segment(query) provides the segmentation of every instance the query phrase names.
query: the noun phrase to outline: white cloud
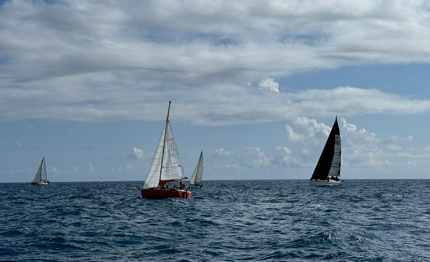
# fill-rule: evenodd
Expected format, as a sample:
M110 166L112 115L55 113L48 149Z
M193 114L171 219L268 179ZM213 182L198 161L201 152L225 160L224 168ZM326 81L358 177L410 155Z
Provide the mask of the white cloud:
M51 171L55 173L58 172L58 171L55 166L52 166L51 169Z
M309 119L306 117L297 117L292 123L294 127L300 131L299 133L295 133L292 127L287 125L286 127L288 139L293 142L299 142L309 144L309 143L316 144L322 139L326 139L330 132L331 128L323 123L319 123L314 119Z
M249 157L250 157L253 162L254 167L261 168L269 167L270 163L269 159L265 154L259 147L246 147L245 150L245 155Z
M125 166L127 170L129 170L133 169L133 166L129 165L131 164L126 164L126 166Z
M22 143L19 141L16 142L16 147L18 147L18 148L22 147Z
M277 167L285 168L286 167L297 166L298 162L296 158L295 158L290 150L286 147L277 146L276 148L277 152L274 157L272 157L271 161L274 166Z
M220 158L229 157L233 155L234 153L234 151L225 150L225 148L223 147L220 148L215 150L215 151L212 155L213 158Z
M0 67L1 104L0 121L46 118L79 121L151 120L164 118L165 101L174 96L175 115L197 124L213 125L291 120L297 116L320 117L333 116L340 112L345 116L381 113L388 114L415 114L430 111L430 101L409 98L376 90L347 87L321 90L313 89L293 91L289 93L278 92L278 84L268 76L278 79L297 73L357 65L430 63L430 36L428 22L428 3L419 1L378 1L364 0L359 2L334 0L321 2L292 0L287 2L271 1L238 1L192 2L186 5L168 1L120 2L92 2L76 0L71 2L46 4L42 1L6 1L0 7ZM273 92L263 92L242 84L248 83Z
M275 92L279 92L279 88L278 90L279 85L278 83L273 80L275 79L269 78L266 79L261 81L259 84L260 89Z
M133 147L133 152L127 155L127 158L132 159L140 160L144 159L149 155L145 155L143 150L141 149L140 149Z
M403 148L401 146L393 144L390 144L386 146L388 150L393 151L399 151Z

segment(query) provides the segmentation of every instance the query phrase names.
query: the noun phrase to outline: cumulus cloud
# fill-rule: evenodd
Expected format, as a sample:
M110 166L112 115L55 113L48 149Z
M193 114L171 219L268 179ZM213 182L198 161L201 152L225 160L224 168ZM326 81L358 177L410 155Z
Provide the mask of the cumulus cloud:
M277 146L276 149L276 154L272 157L271 161L274 166L277 167L283 168L287 167L296 166L298 165L298 160L295 158L293 154L287 147Z
M127 158L132 159L141 160L146 158L146 155L145 155L143 150L141 149L140 149L133 147L133 152L127 155Z
M270 164L270 162L268 158L265 154L259 147L247 147L245 148L246 156L247 156L251 157L254 165L255 167L260 168L268 167Z
M331 128L323 123L319 123L314 119L309 119L306 117L297 117L292 123L293 126L301 132L295 134L293 127L286 125L288 139L292 142L311 143L315 144L323 138L327 138L330 132Z
M213 158L222 158L232 156L234 153L234 151L225 150L225 148L223 147L220 148L215 150L215 151L212 155Z
M261 81L259 84L260 89L269 91L278 92L279 92L279 88L278 90L279 85L278 83L273 80L275 79L268 78L266 79Z
M196 124L215 125L291 120L296 116L325 117L341 112L345 116L380 113L395 114L415 114L430 111L430 101L415 99L380 91L350 87L334 87L330 89L308 89L287 93L279 92L278 85L269 75L278 79L298 73L356 65L430 63L430 38L428 22L428 3L420 1L348 1L334 0L321 2L292 0L284 2L276 1L225 1L178 3L170 1L153 1L91 2L80 0L65 2L53 2L12 0L4 2L0 7L0 85L2 89L0 96L0 121L46 118L79 121L153 120L164 118L164 102L174 96L177 116ZM242 84L247 83L272 92L263 92Z

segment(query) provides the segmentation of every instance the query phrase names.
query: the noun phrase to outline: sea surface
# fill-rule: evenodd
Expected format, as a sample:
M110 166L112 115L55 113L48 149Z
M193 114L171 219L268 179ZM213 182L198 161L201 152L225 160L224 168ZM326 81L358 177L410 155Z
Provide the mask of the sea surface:
M342 186L322 187L311 187L308 180L268 180L262 181L205 181L203 189L192 189L192 199L142 199L139 191L144 181L130 182L100 182L52 183L48 186L31 186L27 183L14 183L0 184L0 261L430 261L430 180L347 180Z

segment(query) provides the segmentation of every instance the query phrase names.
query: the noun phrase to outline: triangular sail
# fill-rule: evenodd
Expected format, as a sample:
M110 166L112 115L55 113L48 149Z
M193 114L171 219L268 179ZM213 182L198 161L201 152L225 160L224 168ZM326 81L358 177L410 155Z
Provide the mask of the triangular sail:
M167 121L166 121L158 144L152 161L150 166L146 180L144 184L143 188L153 188L159 186L160 176L161 161L163 156L163 152L165 136L165 132L167 124Z
M178 180L182 179L182 167L180 163L176 142L171 129L170 123L167 119L166 123L167 125L166 129L165 148L163 164L160 181L168 180Z
M40 165L38 170L34 178L32 183L40 183L42 181L47 181L47 174L45 162L44 158L43 158Z
M317 165L311 178L311 179L326 180L328 176L340 176L341 160L341 142L340 133L338 125L337 117L330 133Z
M189 184L201 184L202 180L203 168L203 153L201 152L199 159L193 174L190 180Z
M143 189L154 188L159 186L161 181L173 181L182 179L182 168L179 160L179 156L175 139L172 132L169 119L170 103L169 101L169 107L167 116L165 124L158 144L148 173L147 178L143 186Z

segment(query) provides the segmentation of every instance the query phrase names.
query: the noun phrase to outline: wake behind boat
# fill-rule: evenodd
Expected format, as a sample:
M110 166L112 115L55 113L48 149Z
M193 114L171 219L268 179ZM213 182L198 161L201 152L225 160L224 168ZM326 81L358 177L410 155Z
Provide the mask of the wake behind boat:
M341 141L340 132L336 116L335 122L330 133L326 143L316 167L312 176L309 184L319 186L338 185L344 182L339 179L340 175L341 163Z
M182 180L187 178L182 176L182 167L179 160L179 156L176 143L171 128L169 120L170 105L172 101L169 101L169 104L167 116L160 139L158 144L145 182L141 190L142 198L168 198L172 197L189 198L191 197L191 192L187 190L181 181L181 187L177 188L173 185L170 189L166 186L168 182L173 182Z
M202 183L203 165L203 152L201 152L200 156L193 174L189 182L189 186L193 185L197 187L202 188L203 187Z
M47 174L45 162L44 157L43 157L38 170L32 182L31 181L31 185L48 185L49 183L49 181L47 179Z

